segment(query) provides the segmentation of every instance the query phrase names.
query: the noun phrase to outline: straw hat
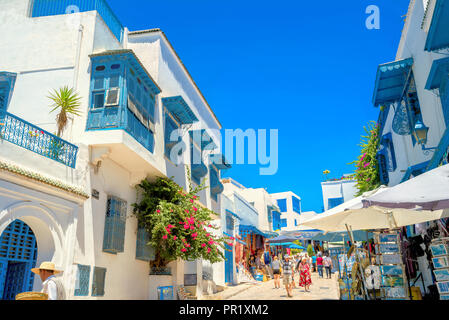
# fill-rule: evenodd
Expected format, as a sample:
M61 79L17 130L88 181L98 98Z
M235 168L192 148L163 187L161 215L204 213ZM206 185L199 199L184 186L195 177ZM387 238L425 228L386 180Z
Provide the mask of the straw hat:
M39 268L32 268L31 271L36 274L39 274L40 270L47 270L52 271L56 274L63 272L60 270L55 269L55 264L51 262L42 262Z

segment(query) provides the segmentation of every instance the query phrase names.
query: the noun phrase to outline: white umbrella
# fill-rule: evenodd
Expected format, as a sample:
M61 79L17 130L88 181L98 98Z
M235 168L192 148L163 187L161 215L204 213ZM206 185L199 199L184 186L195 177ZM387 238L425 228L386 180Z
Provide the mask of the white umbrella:
M429 171L407 181L390 188L385 192L370 196L362 200L364 207L369 207L374 205L389 208L397 208L431 210L449 209L449 164Z
M368 208L352 209L347 210L332 214L325 217L318 217L304 222L303 225L331 232L342 231L347 231L346 225L350 226L352 230L383 229L391 229L400 227L439 219L449 217L449 210L425 211L412 210L399 208L395 209L373 206Z

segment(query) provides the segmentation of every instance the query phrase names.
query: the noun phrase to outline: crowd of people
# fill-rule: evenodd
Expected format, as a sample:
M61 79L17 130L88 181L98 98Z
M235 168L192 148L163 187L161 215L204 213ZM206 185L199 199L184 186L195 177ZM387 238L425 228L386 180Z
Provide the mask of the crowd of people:
M292 255L284 255L283 260L276 256L275 255L270 263L266 265L271 267L274 280L274 284L275 288L280 288L280 278L282 274L283 284L287 292L287 297L293 297L292 290L297 287L295 281L297 281L299 287L304 288L304 292L309 292L312 281L311 272L318 272L319 278L324 278L323 270L325 270L327 279L332 278L332 259L326 254L318 252L316 256L309 257L308 253Z

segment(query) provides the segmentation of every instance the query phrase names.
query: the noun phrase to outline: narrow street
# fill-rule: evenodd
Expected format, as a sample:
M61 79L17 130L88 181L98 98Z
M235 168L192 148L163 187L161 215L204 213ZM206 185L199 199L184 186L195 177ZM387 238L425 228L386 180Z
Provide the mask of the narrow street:
M318 273L312 273L312 284L310 288L310 292L304 292L304 288L296 287L293 291L293 297L291 298L287 297L286 291L281 279L281 289L275 289L273 279L256 285L251 285L248 289L224 299L229 300L338 300L339 298L337 278L338 278L338 274L334 273L331 279L327 279L319 278ZM297 286L298 276L295 274L295 282Z

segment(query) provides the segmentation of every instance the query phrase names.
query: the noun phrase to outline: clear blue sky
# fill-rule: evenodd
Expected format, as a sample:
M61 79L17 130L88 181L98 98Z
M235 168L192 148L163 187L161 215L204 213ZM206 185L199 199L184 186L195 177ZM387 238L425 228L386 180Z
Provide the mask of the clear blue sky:
M322 212L321 182L323 169L331 170L329 177L339 177L345 173L352 173L353 165L347 165L359 155L358 144L365 124L370 120L377 120L378 110L372 106L371 99L378 64L394 61L409 0L304 1L200 0L146 0L137 1L107 0L122 23L132 31L151 28L162 28L224 127L231 129L279 129L279 168L277 174L270 176L259 176L259 165L235 165L223 175L231 176L247 187L266 187L269 192L293 191L302 198L302 210ZM380 10L380 30L368 30L365 26L367 5L377 5Z

